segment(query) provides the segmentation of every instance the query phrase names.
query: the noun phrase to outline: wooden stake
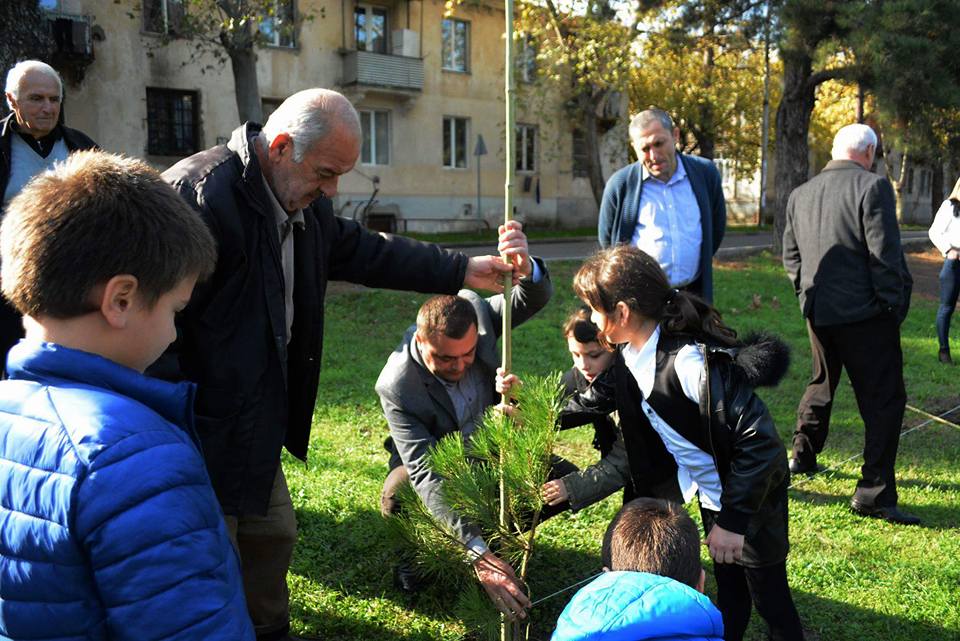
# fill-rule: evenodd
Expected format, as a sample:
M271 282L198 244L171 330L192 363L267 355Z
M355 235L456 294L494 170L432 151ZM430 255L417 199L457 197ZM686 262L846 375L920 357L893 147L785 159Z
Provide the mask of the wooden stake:
M506 158L504 196L504 223L511 221L513 212L513 193L515 129L514 100L513 21L514 0L505 0L505 103L506 107L505 120L505 154ZM512 320L512 273L507 273L504 279L504 301L502 319L502 367L507 375L512 370L512 344L511 340ZM501 449L500 460L500 480L499 484L500 504L499 520L502 531L506 531L508 527L509 509L507 491L503 474L503 453ZM514 627L503 617L501 623L501 641L514 641ZM509 395L503 395L503 403L510 403Z

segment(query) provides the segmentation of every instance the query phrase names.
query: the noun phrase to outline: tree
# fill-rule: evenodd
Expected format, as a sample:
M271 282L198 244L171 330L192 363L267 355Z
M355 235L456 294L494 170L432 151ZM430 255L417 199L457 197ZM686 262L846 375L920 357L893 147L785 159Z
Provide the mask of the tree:
M189 63L193 64L206 56L211 56L215 63L205 68L222 65L229 61L234 79L239 122L251 121L262 122L262 108L256 67L256 48L266 43L267 35L291 39L299 23L313 16L294 16L294 4L288 0L183 0L176 4L167 0L159 0L148 4L157 6L161 11L144 11L145 28L151 20L151 30L161 33L161 46L187 38L194 46ZM183 7L174 13L170 7Z
M587 174L596 203L600 203L605 185L600 156L600 134L614 121L622 116L619 112L619 103L626 90L632 59L631 53L640 14L635 14L628 26L617 20L618 11L627 5L620 0L589 0L584 4L566 0L544 0L543 4L528 2L519 3L516 19L518 33L536 43L539 78L545 82L548 91L560 91L566 98L567 116L583 134Z
M876 95L881 121L895 126L901 149L909 155L913 137L911 133L928 126L934 114L960 105L956 89L960 67L954 62L960 34L960 18L951 2L943 0L784 0L778 15L782 32L780 51L784 64L784 90L777 112L776 133L776 170L775 251L780 251L787 199L791 191L808 179L808 133L818 85L832 79L860 83L865 91Z
M0 69L4 75L16 62L28 59L49 59L52 44L48 22L45 11L39 7L37 0L4 0L0 5L0 24L4 25L0 39ZM6 113L8 108L4 99L1 113Z
M523 416L516 421L491 408L467 444L458 433L441 438L429 454L431 468L444 479L441 489L445 502L462 517L481 528L484 538L500 557L510 562L523 582L528 581L527 570L535 545L535 537L543 504L540 491L549 474L561 394L559 374L552 376L528 379L517 392L518 404ZM405 548L413 550L421 573L431 577L446 599L455 594L457 598L456 614L472 629L491 640L500 638L501 620L498 612L477 584L471 566L463 562L465 551L459 539L445 525L434 519L413 489L408 484L397 493L404 510L391 520L392 530ZM499 486L501 479L507 491L508 518L506 527L501 524ZM509 638L519 641L525 637L518 623L509 632Z

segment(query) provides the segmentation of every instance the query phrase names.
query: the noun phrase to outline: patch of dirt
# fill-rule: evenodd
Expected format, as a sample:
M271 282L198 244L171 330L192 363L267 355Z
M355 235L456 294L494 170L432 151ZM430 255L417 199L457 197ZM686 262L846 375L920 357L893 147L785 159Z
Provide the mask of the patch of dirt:
M943 258L939 251L934 248L920 253L907 253L906 257L909 269L914 281L913 290L913 296L935 301L939 300L940 290L939 273L943 263Z

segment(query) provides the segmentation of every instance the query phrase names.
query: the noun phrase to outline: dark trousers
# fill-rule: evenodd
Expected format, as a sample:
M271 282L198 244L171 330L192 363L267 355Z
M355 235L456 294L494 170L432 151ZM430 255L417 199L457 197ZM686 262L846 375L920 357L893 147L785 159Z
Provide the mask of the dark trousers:
M802 461L808 461L823 449L827 438L833 400L842 369L846 368L865 428L864 460L854 499L863 505L894 506L897 502L894 469L906 400L899 326L895 318L885 313L860 322L819 327L807 320L813 360L813 374L798 407L798 420L793 443L794 456Z
M937 336L940 350L949 350L949 329L951 320L960 292L960 259L945 259L939 275L940 287L940 304L937 312L936 321Z
M400 501L395 496L400 486L409 482L409 474L404 464L392 468L385 480L381 493L380 504L381 513L384 518L388 518L392 515L400 512L402 508ZM548 480L558 479L579 469L576 465L558 456L553 456ZM570 509L569 501L565 501L557 506L543 505L540 516L540 522L562 512Z
M757 567L748 567L738 564L714 564L714 574L717 584L717 605L723 617L725 641L741 641L750 620L752 608L756 607L758 613L767 624L773 641L803 641L804 637L799 616L793 601L786 574L786 559L774 563ZM705 533L709 533L716 521L718 513L701 509ZM745 544L744 558L759 556L752 550L749 539Z

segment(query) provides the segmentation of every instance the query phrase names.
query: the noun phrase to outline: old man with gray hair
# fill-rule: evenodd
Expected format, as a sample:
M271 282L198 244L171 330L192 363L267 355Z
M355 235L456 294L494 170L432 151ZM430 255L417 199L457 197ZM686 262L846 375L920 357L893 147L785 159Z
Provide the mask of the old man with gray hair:
M298 92L282 103L263 126L248 122L234 131L228 143L200 152L174 165L163 175L210 226L220 253L213 277L197 290L179 321L179 341L153 370L159 375L197 382L196 426L208 470L241 560L247 604L259 639L297 639L290 634L286 576L297 535L295 515L279 458L284 447L296 458L306 458L320 371L324 317L324 298L329 280L341 280L376 287L454 294L463 286L497 291L501 277L514 267L496 256L473 258L404 238L373 233L353 221L335 216L332 204L340 177L351 170L358 159L362 134L358 114L346 97L324 88ZM499 250L510 257L526 251L526 241L517 227L501 231Z
M629 127L630 140L639 160L613 174L606 184L600 207L598 227L599 244L604 247L620 244L633 244L656 259L674 287L688 290L708 300L712 300L712 258L722 242L726 224L726 210L720 174L711 160L678 152L680 132L666 112L652 107L634 116Z
M0 196L2 200L1 210L5 209L8 202L36 175L52 167L55 162L63 160L73 151L96 148L96 143L80 131L66 127L60 123L63 89L61 77L50 65L37 60L27 60L18 63L7 72L5 87L5 97L11 113L0 121ZM4 366L7 352L23 335L21 315L3 299L0 303L0 367Z
M893 188L887 179L871 171L877 148L877 136L869 126L856 124L841 128L835 136L831 160L818 175L794 190L788 199L783 245L783 262L798 297L807 325L813 359L812 377L799 404L790 468L793 473L816 473L818 455L825 447L835 391L844 367L850 379L865 427L864 463L850 506L855 513L901 524L918 524L920 519L899 511L894 469L906 400L899 326L908 311L912 282L901 247Z

